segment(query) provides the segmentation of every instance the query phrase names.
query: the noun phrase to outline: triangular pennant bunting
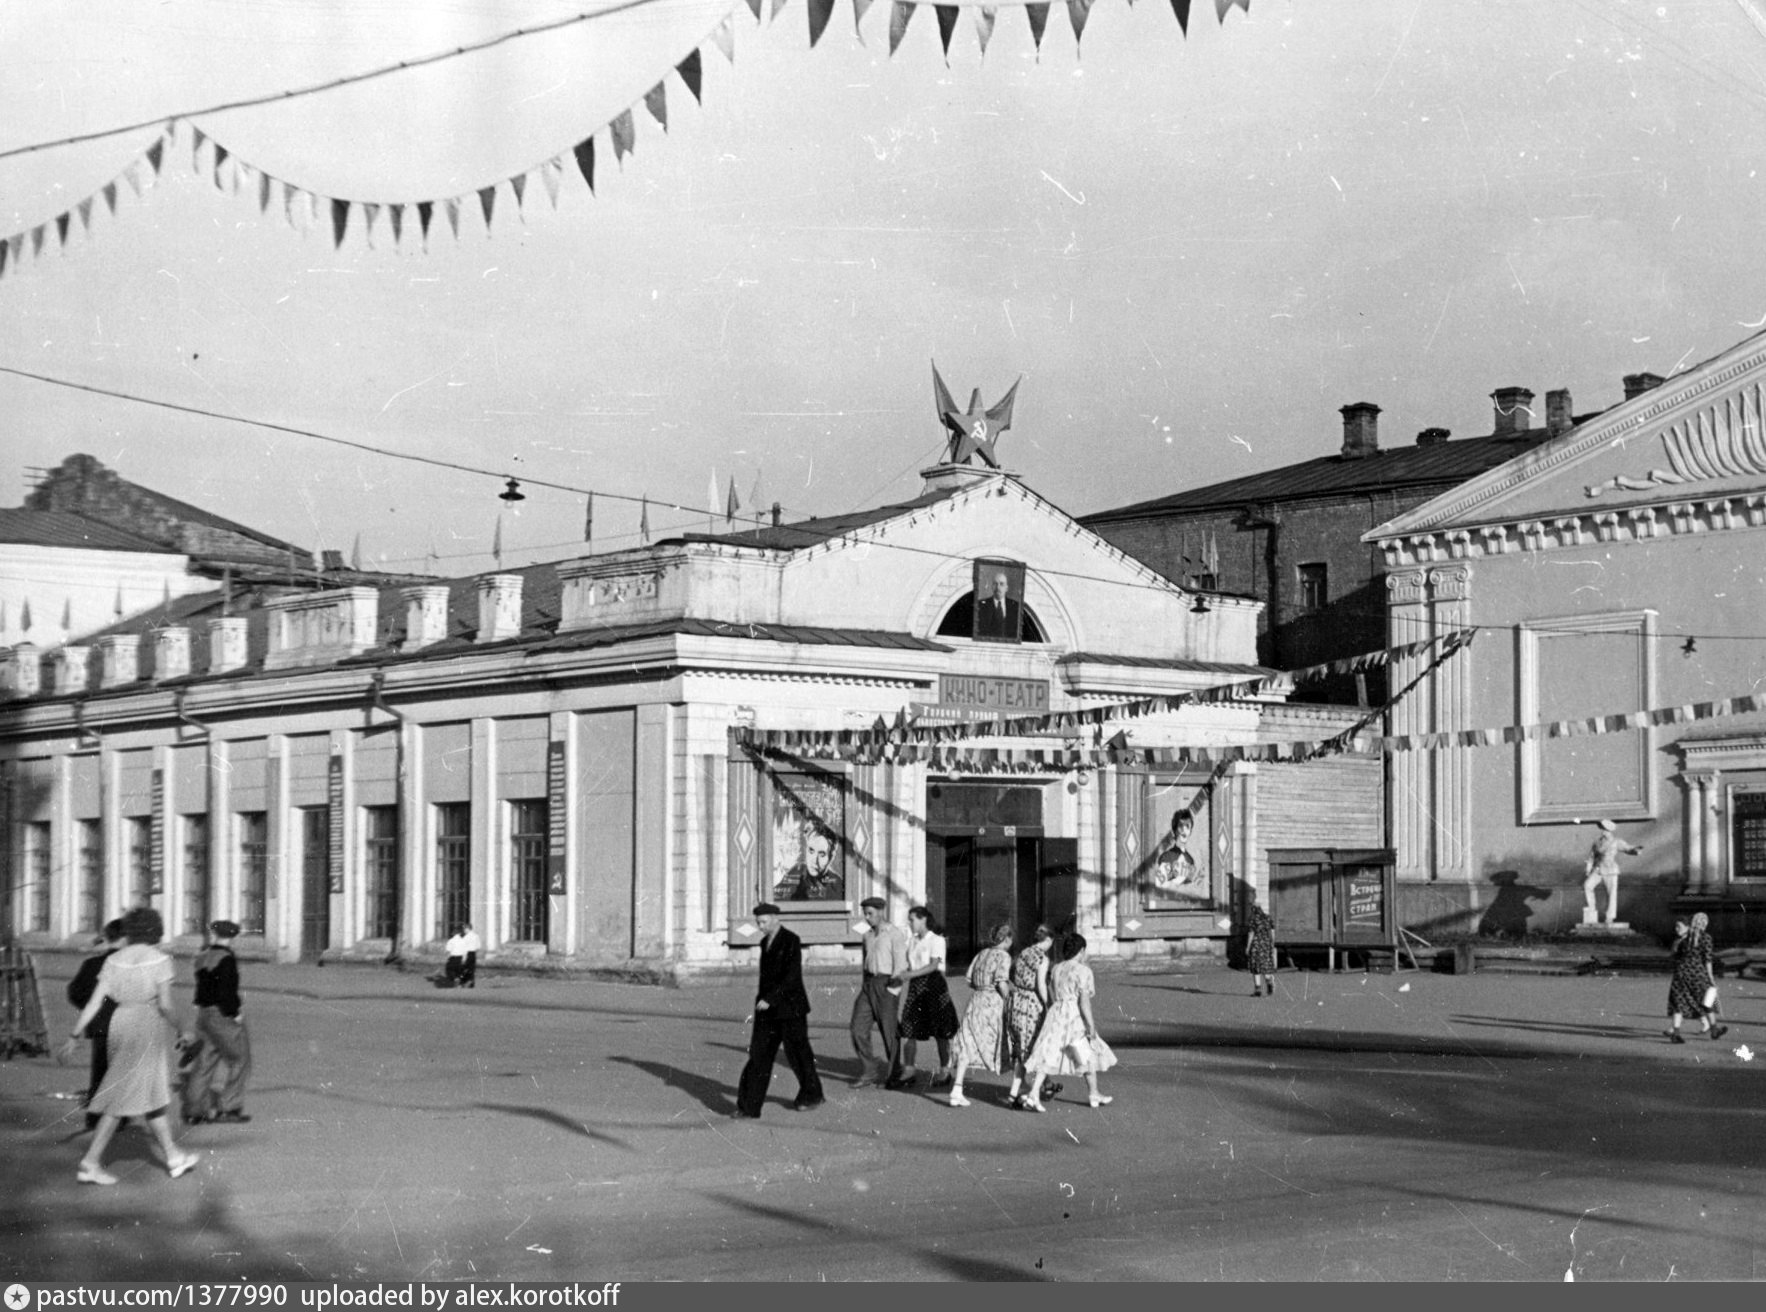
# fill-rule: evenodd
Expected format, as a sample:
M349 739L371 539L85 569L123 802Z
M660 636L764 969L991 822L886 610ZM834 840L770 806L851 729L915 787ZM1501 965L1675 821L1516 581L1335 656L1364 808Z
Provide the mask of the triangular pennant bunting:
M554 211L557 207L563 170L561 158L555 157L541 166L540 174Z
M229 156L228 150L217 141L214 145L214 151L212 175L213 184L219 190L224 190L223 181L223 168Z
M665 83L659 82L644 95L644 102L652 117L661 125L665 132L668 127Z
M90 232L91 216L93 197L88 197L77 204L77 210L84 230Z
M360 208L362 212L364 237L369 249L373 248L373 225L381 205L376 203L360 202Z
M574 148L574 156L580 171L590 191L594 193L595 151L595 140L591 137L585 139Z
M496 192L495 185L478 189L478 195L487 232L491 229Z
M984 57L996 23L997 9L993 7L982 7L976 11L975 22L980 52Z
M906 0L893 0L889 33L889 53L893 56L905 34L908 25L917 9L917 5Z
M734 29L730 16L725 18L712 33L712 40L718 47L729 63L733 64L734 58Z
M202 130L192 125L192 171L201 174L200 152L206 141L206 137Z
M452 234L457 240L459 233L459 218L460 202L459 198L455 197L443 201L444 212Z
M404 204L390 204L388 208L389 220L395 249L400 243L402 238L402 229L403 213L405 208Z
M110 212L114 215L116 210L117 189L114 180L105 184L102 190L103 197Z
M748 6L752 12L757 22L761 21L763 10L763 0L747 0Z
M609 127L616 155L616 161L622 161L625 154L632 153L635 148L635 127L630 110L623 110L610 122Z
M347 229L350 206L350 201L333 198L330 202L330 209L334 239L334 249L340 248Z
M834 0L808 0L807 7L809 42L813 49L824 33L833 12Z
M1032 3L1025 6L1027 16L1035 47L1039 55L1041 42L1046 28L1049 7L1048 3Z
M58 237L59 245L65 247L72 217L70 213L65 211L57 216L54 222Z
M1094 0L1066 0L1067 9L1076 40L1076 44L1082 40L1084 28Z
M416 204L420 227L421 240L426 247L435 205L430 201L421 201Z
M702 62L698 49L693 49L676 67L677 73L692 95L697 103L703 103L702 94Z
M522 210L527 174L519 174L509 178L509 184L516 201L518 213Z
M939 30L941 45L947 64L951 38L957 22L959 11L957 7L952 5L935 5L934 10Z
M862 46L863 43L862 18L871 6L874 0L853 0L855 34Z
M166 138L162 137L151 145L145 153L145 157L155 175L160 172Z

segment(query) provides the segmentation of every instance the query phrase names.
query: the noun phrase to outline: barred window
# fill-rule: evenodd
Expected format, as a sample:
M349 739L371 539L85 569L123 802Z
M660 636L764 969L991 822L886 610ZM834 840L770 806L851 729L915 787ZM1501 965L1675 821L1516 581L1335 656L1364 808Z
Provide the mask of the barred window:
M27 925L32 932L48 932L50 925L50 883L51 861L50 847L51 831L49 821L24 823L22 838L28 912Z
M263 811L237 813L239 894L237 920L243 934L260 935L265 932L267 881L267 816Z
M153 889L152 846L152 821L150 817L135 816L126 818L126 834L129 877L129 906L134 907L146 907L152 905Z
M85 819L78 822L79 908L77 930L96 933L103 923L105 864L102 820Z
M199 813L180 816L182 847L181 855L183 899L182 932L186 935L201 935L210 920L210 871L209 816Z
M548 803L544 800L523 800L510 802L510 870L512 901L510 930L515 941L544 942L548 939L549 902L547 886L548 826Z
M471 809L469 803L458 802L435 805L436 838L435 861L439 896L436 938L445 939L471 920L470 901L471 888L470 862Z
M399 882L399 815L397 806L363 807L364 829L364 863L367 899L365 928L367 937L395 939L397 930Z

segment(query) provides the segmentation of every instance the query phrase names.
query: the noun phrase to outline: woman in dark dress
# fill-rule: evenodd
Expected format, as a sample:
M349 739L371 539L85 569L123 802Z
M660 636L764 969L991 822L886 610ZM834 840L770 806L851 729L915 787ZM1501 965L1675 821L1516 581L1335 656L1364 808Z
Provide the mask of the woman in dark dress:
M960 1022L943 973L947 954L946 942L928 908L916 905L908 911L910 936L908 952L909 968L895 977L895 982L905 984L899 1019L899 1034L902 1045L902 1069L904 1074L912 1069L919 1040L936 1040L940 1068L932 1081L933 1086L952 1083L953 1075L950 1065L950 1041L958 1032Z
M1713 949L1708 930L1708 916L1701 912L1694 915L1690 923L1679 921L1676 925L1677 938L1673 948L1674 972L1669 993L1668 1008L1671 1027L1665 1033L1672 1043L1685 1043L1680 1028L1684 1015L1697 1015L1701 1021L1701 1027L1713 1039L1719 1039L1728 1031L1726 1026L1712 1023L1712 1018L1704 1003L1707 990L1714 988Z
M1253 896L1246 914L1247 944L1247 966L1253 977L1253 996L1268 996L1273 994L1276 965L1276 952L1273 940L1274 924L1270 916Z
M1015 1073L1007 1096L1012 1107L1022 1107L1025 1099L1023 1088L1027 1075L1026 1062L1034 1046L1051 1000L1049 977L1056 947L1053 933L1047 925L1036 926L1034 942L1020 951L1012 966L1009 981L1009 998L1006 1009L1007 1049ZM1058 1082L1048 1081L1041 1092L1043 1097L1051 1097L1062 1088Z

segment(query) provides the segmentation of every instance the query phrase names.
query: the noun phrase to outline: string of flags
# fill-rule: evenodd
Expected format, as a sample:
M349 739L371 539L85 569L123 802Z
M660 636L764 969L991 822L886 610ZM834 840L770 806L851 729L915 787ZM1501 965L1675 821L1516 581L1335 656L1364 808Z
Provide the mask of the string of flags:
M738 729L738 741L760 750L777 749L801 756L883 747L932 746L980 737L993 738L1048 734L1078 735L1084 729L1174 712L1185 706L1250 700L1269 693L1289 693L1296 684L1323 677L1362 672L1405 659L1420 657L1439 647L1442 660L1470 643L1476 630L1463 628L1443 635L1286 672L1274 672L1207 688L1143 697L1099 707L924 726L911 724L905 707L892 725L880 719L872 728L860 730L764 730L746 726Z
M636 149L635 103L583 137L573 147L488 185L450 196L387 202L324 195L272 174L240 157L215 136L190 122L191 167L225 193L255 197L261 215L275 207L291 229L327 231L338 249L354 227L372 249L377 229L386 232L396 250L411 236L425 249L439 217L455 240L476 211L488 236L499 208L506 214L511 203L522 222L529 186L536 177L556 210L563 182L573 165L592 195L596 189L597 136L604 132L617 164ZM88 236L100 202L115 217L123 185L139 199L160 175L185 120L173 117L143 153L99 189L51 219L0 238L0 279L19 270L26 255L38 260L53 238L56 249L66 249L76 220ZM927 0L890 0L889 53L894 56L917 9L933 8L946 64L961 7L972 8L980 52L984 57L1001 7L1023 8L1039 55L1052 3L1004 0L1004 4L959 5ZM703 103L702 48L695 46L672 70L699 105ZM668 125L667 73L639 98L650 117L666 132ZM810 47L818 44L829 23L837 0L806 0ZM718 49L733 65L735 4L702 43ZM1097 0L1063 0L1077 43ZM788 0L745 0L757 22L772 22ZM1169 0L1182 35L1187 35L1194 0ZM1249 13L1250 0L1212 0L1220 23L1234 6ZM862 20L875 0L852 0L855 32L863 42Z

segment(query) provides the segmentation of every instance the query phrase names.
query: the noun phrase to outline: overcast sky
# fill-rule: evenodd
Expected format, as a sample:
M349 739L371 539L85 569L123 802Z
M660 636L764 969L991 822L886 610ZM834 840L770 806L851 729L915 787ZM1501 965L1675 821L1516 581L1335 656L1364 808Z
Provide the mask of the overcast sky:
M929 10L889 58L887 0L874 4L856 38L849 0L811 51L802 0L763 26L736 0L734 64L706 40L729 0L654 0L627 15L287 105L194 118L238 157L314 192L388 202L468 196L457 241L437 216L426 252L410 231L396 250L383 213L365 243L358 212L340 251L325 226L302 231L248 187L235 194L192 170L189 123L145 199L129 194L0 279L0 365L520 476L705 508L711 480L801 517L911 496L943 444L931 401L934 357L956 396L993 399L1024 377L1002 461L1071 513L1103 509L1335 451L1346 402L1379 404L1382 444L1408 444L1424 426L1488 433L1495 387L1571 388L1578 413L1615 404L1625 372L1674 373L1720 351L1766 323L1766 6L1755 0L1259 0L1217 25L1211 0L1197 0L1187 42L1163 0L1098 0L1080 47L1057 9L1037 59L1022 6L1004 5L984 59L967 9L945 63ZM582 536L583 497L534 489L517 516L502 511L498 482L0 375L0 504L19 503L30 467L88 451L128 477L313 548L362 546L365 565L420 569L433 541L448 573L484 569L499 513L508 564L563 557ZM0 150L311 83L594 7L583 0L33 2L0 10ZM603 129L595 197L571 167L554 208L534 173L519 216L504 184L488 236L472 192L563 154L702 41L704 106L670 74L666 135L638 104L636 153L617 166ZM154 139L150 131L0 161L0 230L28 230L91 195ZM597 548L634 546L638 507L606 498L596 504ZM706 526L706 516L652 509L653 531Z

